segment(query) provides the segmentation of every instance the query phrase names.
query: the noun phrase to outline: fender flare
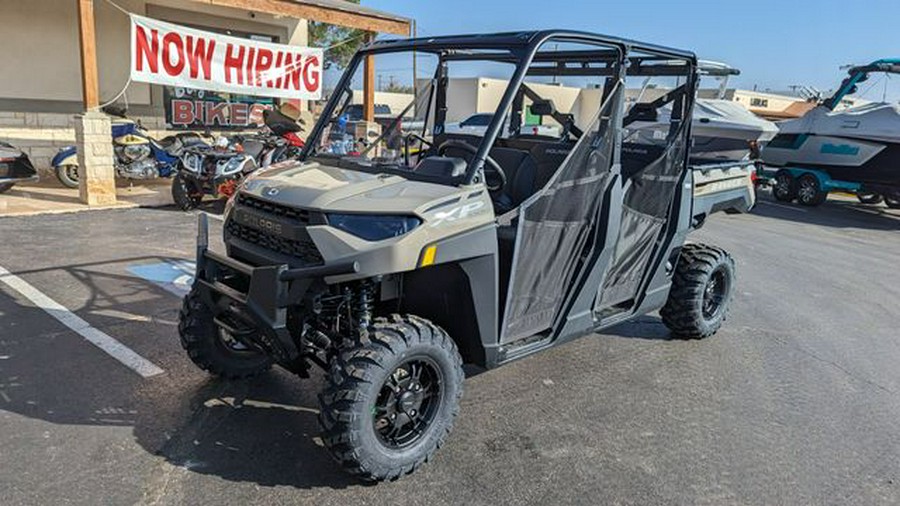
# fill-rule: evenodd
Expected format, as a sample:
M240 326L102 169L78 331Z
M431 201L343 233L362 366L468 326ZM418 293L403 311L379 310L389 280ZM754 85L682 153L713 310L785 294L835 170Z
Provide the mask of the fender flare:
M61 149L51 160L51 167L56 168L65 165L78 165L76 146L69 146Z

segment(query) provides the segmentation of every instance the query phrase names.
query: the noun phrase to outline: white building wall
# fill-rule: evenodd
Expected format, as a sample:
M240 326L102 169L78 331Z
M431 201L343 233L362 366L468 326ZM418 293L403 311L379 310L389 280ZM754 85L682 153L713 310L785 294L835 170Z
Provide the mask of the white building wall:
M7 70L0 81L0 139L23 149L46 177L50 160L58 148L75 142L74 113L81 110L82 93L76 1L38 0L16 1L7 0L0 16L0 30L4 35L2 62ZM282 41L296 45L307 45L307 26L304 20L257 14L251 19L248 11L212 6L205 3L181 0L115 0L128 11L172 22L203 27L217 27L276 36ZM130 24L127 16L105 1L94 1L100 95L103 102L118 95L128 81L130 62ZM129 83L125 96L135 117L151 130L165 129L161 88L141 83Z

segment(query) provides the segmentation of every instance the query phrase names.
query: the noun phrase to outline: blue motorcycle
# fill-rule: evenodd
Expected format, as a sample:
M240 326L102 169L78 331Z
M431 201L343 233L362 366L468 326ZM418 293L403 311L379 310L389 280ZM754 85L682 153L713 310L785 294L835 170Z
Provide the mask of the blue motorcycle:
M112 121L112 134L117 176L128 179L152 179L162 177L172 177L175 173L182 153L185 147L207 144L197 133L181 133L156 140L149 136L139 123L126 117L124 108L105 108L104 112L115 117ZM70 188L78 188L78 160L75 146L68 146L60 149L50 162L61 184Z

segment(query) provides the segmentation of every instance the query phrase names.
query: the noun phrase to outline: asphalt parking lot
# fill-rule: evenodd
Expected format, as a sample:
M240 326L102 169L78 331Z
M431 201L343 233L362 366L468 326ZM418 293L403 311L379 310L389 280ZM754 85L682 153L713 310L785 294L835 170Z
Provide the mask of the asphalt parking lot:
M367 486L353 481L335 467L317 438L315 395L322 381L303 381L279 371L248 382L221 382L194 368L177 343L176 325L179 296L188 284L196 217L171 210L143 209L0 219L0 460L1 504L567 504L900 504L900 232L900 212L837 201L813 210L763 201L752 215L717 215L693 238L725 246L737 260L739 283L731 317L719 334L703 342L672 341L655 315L468 379L456 431L434 460L413 475L396 483Z

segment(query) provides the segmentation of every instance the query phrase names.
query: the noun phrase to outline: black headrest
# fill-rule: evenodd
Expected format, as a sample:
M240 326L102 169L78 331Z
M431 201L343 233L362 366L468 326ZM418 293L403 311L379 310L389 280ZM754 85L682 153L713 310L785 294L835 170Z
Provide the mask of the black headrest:
M437 156L431 156L424 159L415 167L414 172L422 175L446 177L459 177L465 174L467 164L464 159L455 157Z
M534 101L529 108L531 114L539 116L551 116L555 114L557 110L552 100L548 99Z

